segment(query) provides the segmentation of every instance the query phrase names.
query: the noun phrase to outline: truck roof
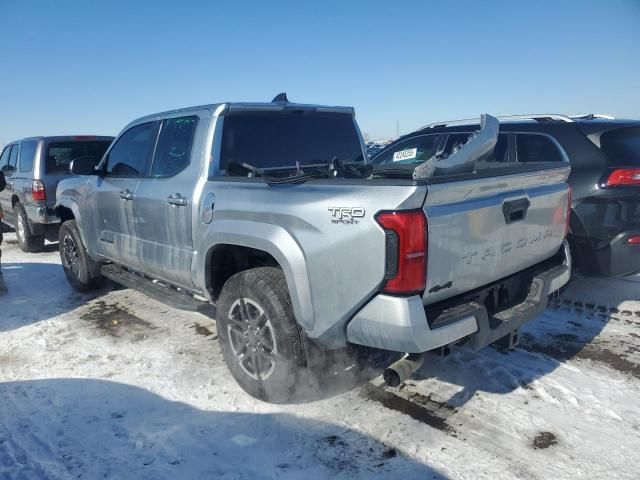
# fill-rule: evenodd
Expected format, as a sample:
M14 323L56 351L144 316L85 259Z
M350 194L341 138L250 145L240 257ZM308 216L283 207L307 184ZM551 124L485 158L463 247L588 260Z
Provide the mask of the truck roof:
M93 135L62 135L58 136L37 136L27 137L15 140L9 143L28 141L32 140L59 141L112 141L115 137L111 136Z
M212 116L222 114L227 111L232 110L240 111L243 110L263 110L280 111L286 109L314 110L321 111L341 113L353 115L355 111L353 107L343 106L332 106L316 104L305 104L286 101L273 101L271 102L228 102L208 104L177 109L157 113L141 117L129 123L126 128L137 123L141 123L179 114L186 114L192 112L204 110L209 110Z

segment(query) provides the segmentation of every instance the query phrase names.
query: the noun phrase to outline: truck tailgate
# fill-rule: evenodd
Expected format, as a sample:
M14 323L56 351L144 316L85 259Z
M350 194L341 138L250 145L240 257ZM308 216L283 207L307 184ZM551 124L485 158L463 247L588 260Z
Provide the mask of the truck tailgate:
M560 248L564 238L569 190L566 180L569 173L569 166L559 168L487 178L475 178L430 185L424 208L428 221L428 253L427 282L423 300L425 304L430 304L491 283L525 269L554 255Z

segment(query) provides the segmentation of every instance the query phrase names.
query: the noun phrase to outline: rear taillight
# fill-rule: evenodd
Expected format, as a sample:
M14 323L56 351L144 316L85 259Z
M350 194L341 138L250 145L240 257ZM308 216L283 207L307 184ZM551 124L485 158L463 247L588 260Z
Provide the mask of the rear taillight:
M640 186L640 168L622 168L620 169L616 169L611 172L608 177L605 185L608 187L615 186Z
M640 235L633 235L635 236L631 236L627 239L627 243L630 245L640 245Z
M565 239L569 233L570 229L570 220L572 205L572 189L570 186L568 189L568 200L566 219L565 229L564 234Z
M376 216L377 221L385 231L386 237L386 263L385 282L383 286L383 291L388 293L408 295L418 293L424 290L426 283L427 239L427 218L422 210L408 211L380 212Z
M32 195L33 201L46 201L46 195L45 188L44 184L42 180L33 180L32 187Z

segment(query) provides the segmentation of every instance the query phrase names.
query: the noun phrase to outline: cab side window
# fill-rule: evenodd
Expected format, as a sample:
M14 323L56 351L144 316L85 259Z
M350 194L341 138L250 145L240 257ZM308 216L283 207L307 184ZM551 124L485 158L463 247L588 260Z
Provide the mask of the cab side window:
M163 120L156 148L151 170L151 177L158 178L164 178L171 177L181 172L189 165L192 146L198 120L198 116L191 116L187 117L173 118Z
M516 139L517 145L516 149L517 155L517 161L526 163L535 162L559 162L566 161L558 147L550 138L544 135L534 134L517 134Z
M440 135L434 134L432 135L424 135L405 140L391 149L372 160L372 163L381 165L414 164L422 163L429 159L434 154L437 147Z
M120 177L142 177L146 175L147 169L156 139L158 122L149 122L132 127L120 136L108 154L106 161L106 173L109 176Z
M37 146L37 141L26 141L21 143L20 158L20 172L29 172L33 171L34 159Z

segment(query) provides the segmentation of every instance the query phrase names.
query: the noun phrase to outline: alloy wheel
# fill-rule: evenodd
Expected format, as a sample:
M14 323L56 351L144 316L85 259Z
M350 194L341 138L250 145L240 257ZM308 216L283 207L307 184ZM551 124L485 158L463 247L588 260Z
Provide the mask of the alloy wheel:
M72 272L75 278L79 278L80 268L79 258L77 246L72 236L70 235L66 235L63 240L63 253L64 263L67 268Z
M25 240L25 230L26 232L24 221L22 215L18 215L17 218L16 232L20 240L23 241Z
M239 364L246 374L256 380L266 380L272 375L276 367L277 351L274 328L263 308L256 302L249 298L239 298L232 304L227 314L228 322L227 330L232 351Z

